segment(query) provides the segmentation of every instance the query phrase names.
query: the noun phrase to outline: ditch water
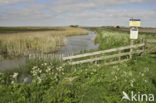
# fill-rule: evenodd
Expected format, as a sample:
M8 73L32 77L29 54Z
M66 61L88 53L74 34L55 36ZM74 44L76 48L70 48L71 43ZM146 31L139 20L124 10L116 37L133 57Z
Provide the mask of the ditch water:
M88 31L88 35L85 35L73 36L65 38L67 39L67 45L63 47L61 47L63 48L56 53L58 55L63 54L61 55L66 56L79 53L84 51L87 50L94 50L98 49L98 47L99 45L94 43L95 38L96 36L94 32L90 31ZM23 57L19 57L21 58L8 59L4 59L0 61L0 71L2 71L15 68L19 67L20 65L24 65L26 61L29 58Z
M95 38L96 36L94 32L90 31L88 31L88 35L83 35L75 36L67 37L67 45L65 46L59 51L58 52L57 54L63 54L63 56L67 56L82 52L86 51L87 50L94 50L98 49L98 47L99 45L94 43Z

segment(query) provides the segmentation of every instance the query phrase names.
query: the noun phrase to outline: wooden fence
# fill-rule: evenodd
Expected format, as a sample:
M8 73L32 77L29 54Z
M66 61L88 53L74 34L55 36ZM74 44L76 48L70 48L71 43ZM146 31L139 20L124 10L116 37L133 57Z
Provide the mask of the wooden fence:
M69 60L71 65L80 64L86 63L99 61L107 59L116 58L118 57L119 59L115 61L111 62L105 63L106 65L120 63L124 62L130 59L125 58L127 59L122 59L121 57L129 55L127 56L130 56L134 54L139 54L144 52L145 44L146 43L141 43L139 44L138 44L127 46L116 48L111 49L107 50L98 51L90 53L81 54L73 56L65 57L63 57L64 62L65 61ZM116 52L118 53L114 54L102 56L103 55L107 53L111 53L112 52ZM129 50L129 51L127 52L121 52L124 50ZM136 49L132 51L131 52L130 50L131 49ZM95 57L93 58L89 58L88 60L88 57ZM75 60L78 59L80 60ZM140 48L142 49L139 49Z

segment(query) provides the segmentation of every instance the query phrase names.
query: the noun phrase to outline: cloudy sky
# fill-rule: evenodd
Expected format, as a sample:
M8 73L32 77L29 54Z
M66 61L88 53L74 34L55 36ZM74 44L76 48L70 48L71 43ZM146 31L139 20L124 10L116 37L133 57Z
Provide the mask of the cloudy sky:
M72 25L93 26L98 26L115 25L128 26L129 22L128 24L129 19L133 17L138 18L142 20L142 24L140 24L144 27L156 27L156 0L0 0L0 26L59 26Z

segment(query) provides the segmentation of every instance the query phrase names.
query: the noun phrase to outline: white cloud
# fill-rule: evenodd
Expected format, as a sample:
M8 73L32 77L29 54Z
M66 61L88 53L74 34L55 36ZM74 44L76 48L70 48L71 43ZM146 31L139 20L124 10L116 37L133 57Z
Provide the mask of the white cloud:
M91 9L100 8L111 6L121 5L127 3L135 3L148 2L155 1L153 0L60 0L51 4L55 7L52 8L52 10L59 13L66 12L75 11L79 11L87 9Z
M35 0L0 0L0 6L10 5L23 2L28 2L33 1Z
M130 17L136 17L142 19L142 26L156 26L156 21L153 21L153 18L156 18L156 11L152 10L148 10L142 9L144 10L123 10L107 9L103 7L108 7L118 5L122 5L126 3L134 2L136 3L154 1L152 0L103 0L60 0L58 1L46 4L36 3L33 2L23 8L13 8L7 9L1 13L0 14L0 25L2 26L17 25L45 25L72 25L70 24L87 25L97 26L106 25L117 25L115 24L128 26L128 22ZM12 1L12 3L16 1L16 3L20 1L21 2L28 1L28 0L12 0ZM3 2L0 0L0 4L1 3ZM34 0L30 0L29 1L33 1ZM11 0L7 0L10 1L11 1Z
M91 12L72 13L65 17L57 21L63 22L64 21L68 21L68 23L74 24L79 23L81 25L93 25L91 26L98 25L116 25L116 24L120 25L124 25L128 26L129 20L132 17L136 17L141 19L143 23L142 22L142 26L155 26L156 22L151 19L156 18L156 11L136 11L138 10L134 11L130 11L118 10L97 10L99 11ZM151 25L146 25L147 23L149 24L149 21Z

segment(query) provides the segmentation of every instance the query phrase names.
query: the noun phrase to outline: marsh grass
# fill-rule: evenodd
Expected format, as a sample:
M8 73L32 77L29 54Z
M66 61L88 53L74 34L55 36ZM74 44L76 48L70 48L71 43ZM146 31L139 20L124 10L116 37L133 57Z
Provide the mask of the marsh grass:
M3 54L14 56L23 55L27 55L31 53L50 53L58 50L64 45L66 45L66 36L79 35L83 35L87 34L87 31L83 29L79 28L67 27L62 27L64 28L59 31L60 30L56 30L40 31L30 32L26 32L8 33L4 34L6 33L0 35L0 52Z

